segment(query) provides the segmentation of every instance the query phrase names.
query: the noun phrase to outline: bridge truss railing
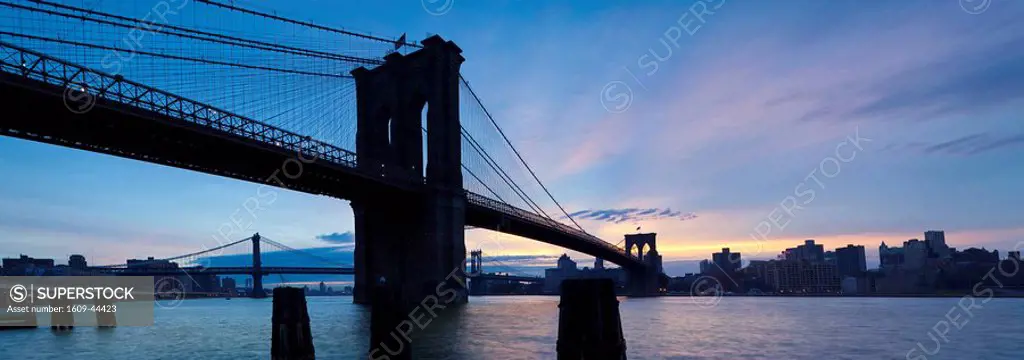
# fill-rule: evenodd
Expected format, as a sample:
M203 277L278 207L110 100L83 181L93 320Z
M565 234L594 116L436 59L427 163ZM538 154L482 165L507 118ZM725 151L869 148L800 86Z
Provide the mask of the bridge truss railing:
M513 216L525 220L547 227L552 230L587 241L595 245L633 257L631 254L626 254L625 249L612 244L581 230L537 214L482 195L467 191L467 202L493 210L509 216Z
M354 152L305 136L251 119L161 90L128 80L118 75L114 75L80 66L4 42L0 42L0 71L59 86L70 91L77 91L76 95L93 97L97 100L105 99L136 107L205 127L276 146L306 156L353 169L357 168L357 158Z

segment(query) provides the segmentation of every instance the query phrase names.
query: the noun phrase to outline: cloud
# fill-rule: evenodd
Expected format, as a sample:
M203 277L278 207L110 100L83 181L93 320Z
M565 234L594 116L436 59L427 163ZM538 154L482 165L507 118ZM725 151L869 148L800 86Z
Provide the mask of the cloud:
M333 232L335 233L317 235L315 238L322 241L334 244L341 245L355 245L354 234L351 230L346 232L342 233Z
M622 208L618 209L612 208L613 209L584 210L575 212L569 215L575 219L603 221L618 224L633 221L643 221L667 219L675 218L682 221L691 220L697 218L697 214L689 213L684 214L680 211L674 211L669 208L664 209L656 208L648 208L644 209L634 208ZM568 219L568 217L563 216L562 219Z
M893 151L906 151L927 154L939 154L969 156L976 155L1004 148L1018 146L1024 146L1024 133L1004 135L993 134L988 132L982 132L963 136L949 140L933 142L923 142L919 141L903 143L896 143L888 145L885 149Z
M1024 67L1023 34L1010 15L989 19L1000 26L979 23L971 18L907 8L893 13L901 19L892 26L877 26L877 9L865 8L861 14L795 45L794 35L816 30L799 21L781 25L773 18L768 25L755 21L760 31L742 30L713 40L729 47L701 46L693 50L701 55L686 66L668 67L656 76L679 80L647 95L656 97L646 107L635 104L621 121L635 125L616 137L640 137L646 140L627 150L637 169L623 169L638 179L657 170L657 178L707 176L717 182L720 170L763 159L789 151L829 141L850 131L857 124L883 125L898 134L905 129L909 136L920 130L921 121L944 121L956 116L977 116L980 111L1024 101ZM664 163L677 163L678 175L667 173ZM979 119L973 126L988 127L991 119ZM688 60L681 55L665 64ZM653 77L648 85L653 89L658 85ZM683 172L699 167L700 172ZM838 7L833 14L846 11Z

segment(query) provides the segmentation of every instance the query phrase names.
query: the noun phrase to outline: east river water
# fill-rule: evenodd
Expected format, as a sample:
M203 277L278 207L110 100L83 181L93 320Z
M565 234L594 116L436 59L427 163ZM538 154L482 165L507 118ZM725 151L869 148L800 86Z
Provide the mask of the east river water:
M959 298L847 298L725 297L715 301L710 298L664 297L639 299L621 298L620 309L630 359L1021 359L1024 355L1024 299L974 299L974 305ZM269 359L271 299L235 299L186 300L172 308L156 307L156 326L103 329L80 327L68 332L56 332L46 329L0 331L0 359ZM501 297L474 297L466 307L443 309L425 328L414 333L415 359L554 359L558 317L558 297ZM368 346L368 310L351 302L351 297L309 297L308 304L317 359L364 359Z

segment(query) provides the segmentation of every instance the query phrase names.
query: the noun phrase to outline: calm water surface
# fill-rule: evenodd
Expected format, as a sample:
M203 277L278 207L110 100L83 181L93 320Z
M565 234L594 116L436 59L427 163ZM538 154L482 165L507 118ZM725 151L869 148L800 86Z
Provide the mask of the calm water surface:
M726 297L716 304L698 303L685 296L641 299L621 299L621 311L630 359L915 359L1015 359L1024 358L1024 299L994 299L967 314L957 306L957 298L898 299L884 298L812 298ZM49 329L0 331L0 359L269 359L271 300L235 299L186 300L173 309L156 308L156 327L121 327L113 329L77 328L68 333L53 333ZM474 297L466 307L439 310L439 316L414 340L417 359L554 359L557 333L557 297ZM311 297L308 303L317 359L351 359L362 358L368 346L368 311L363 307L351 304L351 297ZM950 327L944 338L935 332L944 331Z

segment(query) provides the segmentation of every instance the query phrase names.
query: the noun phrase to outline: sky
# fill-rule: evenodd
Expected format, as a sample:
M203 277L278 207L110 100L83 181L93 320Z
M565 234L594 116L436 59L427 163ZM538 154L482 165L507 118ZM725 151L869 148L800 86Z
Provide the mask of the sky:
M883 241L891 245L922 236L925 230L944 230L950 246L1011 250L1024 240L1024 161L1024 29L1024 2L955 0L882 2L797 0L772 2L732 0L672 1L479 1L448 0L343 2L339 1L237 1L235 3L297 19L391 37L404 33L414 41L435 33L455 42L464 50L463 74L551 192L588 231L614 243L638 230L657 233L658 246L671 276L696 270L695 262L726 246L748 258L769 258L810 238L830 249L852 243L866 245L870 268L877 265L877 246ZM346 247L351 240L352 212L347 201L275 189L273 203L254 213L242 206L259 192L257 184L5 137L0 142L0 256L66 257L74 253L85 254L91 263L117 263L131 257L178 255L257 233L296 248ZM529 268L547 267L565 250L530 240L478 230L468 230L466 246ZM569 251L586 266L591 258Z

